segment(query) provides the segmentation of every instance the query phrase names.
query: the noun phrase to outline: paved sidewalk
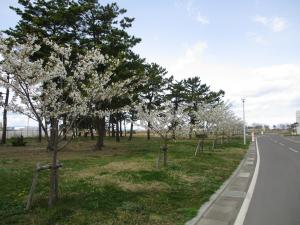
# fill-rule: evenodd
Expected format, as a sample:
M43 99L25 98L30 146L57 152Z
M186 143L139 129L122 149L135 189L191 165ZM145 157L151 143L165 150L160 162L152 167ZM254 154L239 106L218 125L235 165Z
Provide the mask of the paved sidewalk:
M255 143L252 143L244 159L238 168L231 177L211 199L207 204L200 208L199 212L197 217L186 223L186 225L233 225L238 214L245 197L253 175L255 168L257 155L256 150Z

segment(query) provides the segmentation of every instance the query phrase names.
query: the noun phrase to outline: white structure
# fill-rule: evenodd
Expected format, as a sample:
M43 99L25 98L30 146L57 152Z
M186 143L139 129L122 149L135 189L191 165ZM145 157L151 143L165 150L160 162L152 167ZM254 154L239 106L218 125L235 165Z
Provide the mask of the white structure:
M296 127L297 133L298 134L300 134L300 110L296 111L296 121L298 124L297 129Z

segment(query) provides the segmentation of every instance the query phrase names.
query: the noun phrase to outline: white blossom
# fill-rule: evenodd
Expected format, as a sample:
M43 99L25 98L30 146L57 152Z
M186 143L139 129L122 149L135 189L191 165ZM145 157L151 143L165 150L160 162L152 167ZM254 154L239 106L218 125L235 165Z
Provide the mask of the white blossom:
M126 95L123 93L128 93L135 85L128 85L135 81L136 77L122 81L113 83L111 79L114 75L114 71L118 65L118 61L105 56L97 49L88 50L84 55L78 55L76 64L70 60L72 49L69 45L61 46L47 39L43 40L44 44L49 46L52 51L47 59L32 60L33 55L40 50L41 46L36 44L37 38L28 36L24 44L14 42L13 46L8 45L6 39L0 36L0 53L1 57L0 85L11 89L13 96L9 104L9 109L29 116L36 119L40 122L44 119L55 118L60 119L64 116L74 119L80 116L88 115L103 116L109 115L113 111L109 111L96 107L91 107L99 101L111 101L112 97ZM107 68L103 73L97 70L100 64ZM9 81L6 77L9 76Z
M173 104L170 102L166 102L164 105L159 108L154 109L150 110L146 110L146 103L142 103L137 106L136 109L138 113L137 116L141 126L148 128L148 123L150 126L149 128L163 138L169 138L170 133L174 130L176 131L180 131L180 129L184 127L187 116L182 107L179 107L177 111L174 111Z

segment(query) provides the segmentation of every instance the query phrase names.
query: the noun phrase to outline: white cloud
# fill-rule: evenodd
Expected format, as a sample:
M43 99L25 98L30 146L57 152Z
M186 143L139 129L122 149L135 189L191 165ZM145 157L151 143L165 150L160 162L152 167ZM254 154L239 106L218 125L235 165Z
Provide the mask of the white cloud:
M246 111L247 121L250 125L255 122L268 124L291 123L295 121L295 111L300 108L300 94L298 88L300 81L300 65L291 64L273 65L265 67L249 68L236 65L220 64L211 64L204 61L206 55L205 51L208 47L207 43L200 41L189 47L177 60L160 60L162 63L176 79L181 79L196 75L201 77L202 81L210 85L213 90L223 89L226 93L226 98L233 102L237 116L242 116L241 100L242 96L246 98Z
M183 6L190 17L191 17L198 22L203 25L207 25L210 24L210 21L208 17L203 15L202 14L200 9L194 4L194 0L183 0L176 2L176 5L181 6L179 5L183 5Z
M256 34L258 33L251 32L247 32L246 35L248 38L254 41L259 44L266 45L270 43L264 36L260 35Z
M285 19L281 17L276 17L272 19L271 26L273 31L276 32L280 32L286 29L287 27L287 23L286 19Z
M196 15L196 20L200 23L204 25L209 24L210 24L210 22L208 18L204 16L202 16L199 12L197 16Z
M262 25L267 27L273 31L274 32L280 32L284 30L288 27L288 23L286 19L282 17L276 17L270 18L258 15L256 15L253 19L254 22L262 24Z
M207 48L207 43L205 42L199 41L191 47L188 47L185 52L183 56L178 58L172 67L172 70L176 71L180 71L185 69L186 65L193 65L199 63L197 62L201 62L204 50Z
M261 16L258 15L256 16L252 19L256 22L260 23L264 25L267 25L268 23L268 18Z

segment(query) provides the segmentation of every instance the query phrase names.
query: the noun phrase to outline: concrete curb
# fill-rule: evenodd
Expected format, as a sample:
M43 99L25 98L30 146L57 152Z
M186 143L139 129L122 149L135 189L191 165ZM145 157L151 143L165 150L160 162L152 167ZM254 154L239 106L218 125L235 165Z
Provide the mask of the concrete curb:
M247 193L244 200L242 205L236 218L234 225L243 225L245 218L249 208L256 184L258 176L260 164L260 155L257 138L255 144L256 148L257 156L255 168L250 184L248 188Z
M185 225L198 225L203 217L221 196L226 190L229 186L229 185L233 183L233 182L237 177L243 167L246 163L247 158L249 158L250 153L250 149L252 149L255 143L251 143L248 150L243 159L240 163L239 165L232 174L222 185L210 198L209 201L203 204L198 211L198 212L197 216L185 223Z

